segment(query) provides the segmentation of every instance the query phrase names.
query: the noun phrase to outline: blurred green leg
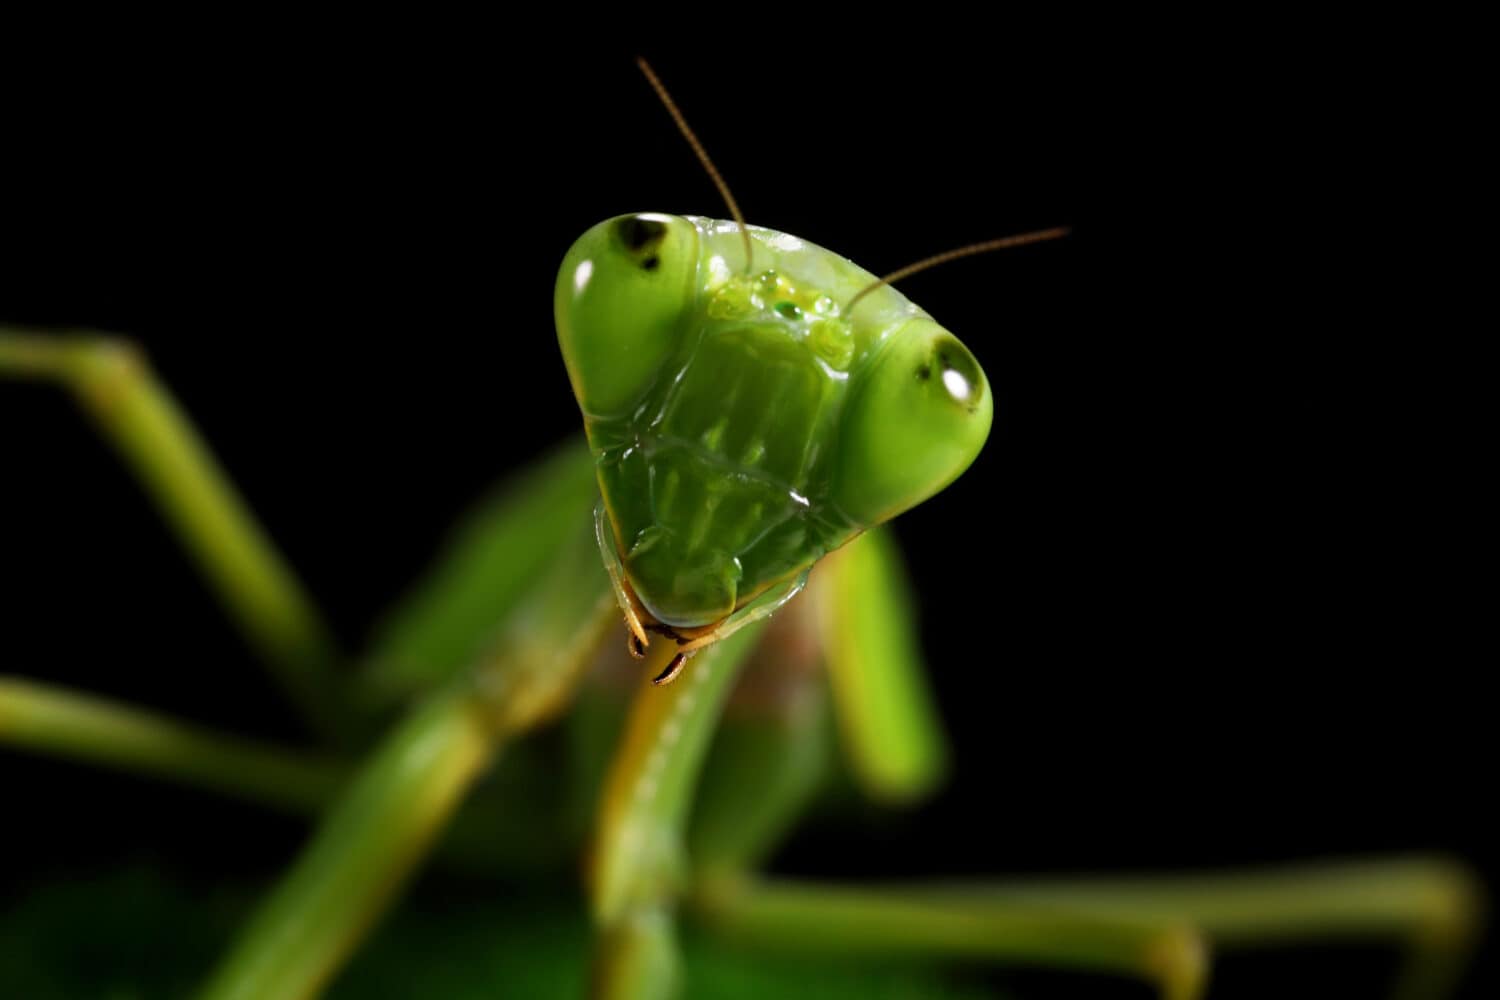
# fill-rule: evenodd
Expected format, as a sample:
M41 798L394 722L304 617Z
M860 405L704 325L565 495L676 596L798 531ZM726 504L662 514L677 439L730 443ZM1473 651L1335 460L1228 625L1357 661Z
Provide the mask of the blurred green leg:
M893 533L886 527L871 529L822 561L813 571L808 592L816 612L831 685L841 741L862 789L872 798L889 803L909 803L930 793L940 783L947 767L947 746L928 684L916 629L913 599Z
M1204 948L1188 921L1096 914L1043 904L983 905L925 900L901 891L756 882L745 873L768 854L826 775L822 675L814 669L820 661L816 604L828 597L824 592L810 604L794 605L776 619L717 733L692 823L693 901L717 928L752 945L887 956L894 954L982 958L1100 971L1148 980L1172 1000L1199 997L1208 973Z
M1386 940L1403 945L1407 958L1392 996L1406 1000L1436 1000L1450 995L1465 970L1481 924L1485 905L1479 881L1464 865L1440 857L1317 863L1211 875L1041 880L1006 886L935 889L924 896L932 900L989 901L1044 900L1104 914L1122 914L1189 922L1202 929L1219 949L1338 939Z
M307 718L325 733L333 729L339 714L335 642L308 596L166 388L157 382L136 350L122 340L101 336L44 336L0 327L0 377L32 378L57 382L68 388L155 501L244 634L275 672L278 680Z
M683 969L677 942L673 907L663 904L636 907L626 912L600 936L591 977L589 997L593 1000L641 1000L645 998L681 996L683 985Z
M341 791L353 771L349 763L217 732L137 707L23 679L0 675L0 745L168 780L315 819ZM458 816L442 846L442 861L466 873L508 872L516 866L532 869L536 863L536 826L549 822L532 803L523 820L516 815L529 805L487 799Z
M488 640L496 624L526 595L575 533L579 520L591 517L598 490L593 458L581 436L563 443L511 477L463 518L422 580L379 624L355 692L368 709L384 710L429 691L472 664L475 650Z
M791 883L717 880L696 899L701 914L720 932L749 946L829 954L981 959L1138 978L1154 985L1164 1000L1198 1000L1205 995L1208 973L1208 953L1200 934L1188 922L1098 913L1083 908L1032 900L934 901L906 890Z
M250 1000L316 997L397 892L496 749L493 731L467 691L459 687L430 699L399 724L330 811L309 846L243 932L238 944L200 994L203 998Z
M674 996L678 981L676 948L672 940L671 915L687 877L683 838L687 812L715 726L741 666L765 625L759 622L703 650L688 663L685 674L672 684L657 688L648 681L673 655L672 643L657 642L642 669L641 685L627 719L624 737L606 779L590 861L591 910L600 937L594 977L595 996L617 1000L640 1000Z
M604 629L617 617L587 521L580 521L581 530L501 627L491 657L422 702L395 726L328 812L310 844L262 905L200 995L213 1000L295 1000L318 995L407 881L460 804L467 790L508 740L558 713L565 705Z
M296 812L314 812L339 788L347 769L335 762L215 732L134 707L21 679L0 676L0 743L84 761L120 770L150 774Z
M1483 906L1476 879L1462 867L1443 860L1421 860L1328 864L1218 875L1150 878L1035 880L1017 883L866 888L720 878L701 886L696 901L704 916L726 935L762 947L828 952L966 957L1139 976L1156 984L1165 998L1199 997L1207 979L1207 953L1197 935L1221 950L1323 940L1384 938L1407 945L1408 960L1392 995L1403 1000L1439 1000L1452 994L1472 949Z

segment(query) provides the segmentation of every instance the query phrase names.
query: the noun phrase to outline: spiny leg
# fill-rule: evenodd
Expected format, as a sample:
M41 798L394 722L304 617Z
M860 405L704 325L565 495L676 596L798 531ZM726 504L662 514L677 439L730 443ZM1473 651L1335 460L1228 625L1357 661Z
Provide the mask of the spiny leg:
M207 447L165 387L155 379L138 351L121 339L99 335L40 335L0 326L0 377L29 378L55 382L69 389L101 433L113 445L163 513L243 633L270 666L305 716L325 733L336 728L340 712L334 668L339 656L329 630L302 586L228 480Z

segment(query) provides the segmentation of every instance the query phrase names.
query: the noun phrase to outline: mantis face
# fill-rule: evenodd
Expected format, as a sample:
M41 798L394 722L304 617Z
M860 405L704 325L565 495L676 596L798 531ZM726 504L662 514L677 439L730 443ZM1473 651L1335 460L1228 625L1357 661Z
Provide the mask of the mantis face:
M971 464L987 438L993 407L981 366L957 339L891 287L879 286L848 305L877 279L843 258L783 233L753 227L750 261L737 223L639 213L605 221L586 232L567 253L556 282L555 311L559 341L593 452L609 529L600 539L649 618L680 633L713 628L757 599L792 588L820 556L938 492Z

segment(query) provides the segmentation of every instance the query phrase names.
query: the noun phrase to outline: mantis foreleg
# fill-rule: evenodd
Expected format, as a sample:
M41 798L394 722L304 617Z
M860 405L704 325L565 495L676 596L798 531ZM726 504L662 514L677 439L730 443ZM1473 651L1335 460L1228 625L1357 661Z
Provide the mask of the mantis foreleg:
M627 720L624 737L606 779L590 862L591 909L601 942L596 962L595 996L636 999L671 996L677 981L671 917L688 876L683 840L687 813L713 731L745 657L765 626L757 623L700 652L683 678L666 687L651 686L644 676ZM644 669L660 668L673 653L668 644L658 644Z

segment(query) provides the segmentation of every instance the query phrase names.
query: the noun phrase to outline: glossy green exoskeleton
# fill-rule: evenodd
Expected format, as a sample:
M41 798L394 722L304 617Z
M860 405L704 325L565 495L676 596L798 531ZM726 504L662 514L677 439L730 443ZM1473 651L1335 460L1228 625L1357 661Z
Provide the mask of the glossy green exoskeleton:
M878 279L840 256L786 234L751 226L751 261L738 223L656 214L621 216L593 227L572 246L561 267L554 296L559 340L597 464L601 493L600 544L628 618L695 648L778 606L797 591L811 566L826 553L941 490L973 462L988 435L993 405L983 371L961 342L898 291L884 284L847 305Z

